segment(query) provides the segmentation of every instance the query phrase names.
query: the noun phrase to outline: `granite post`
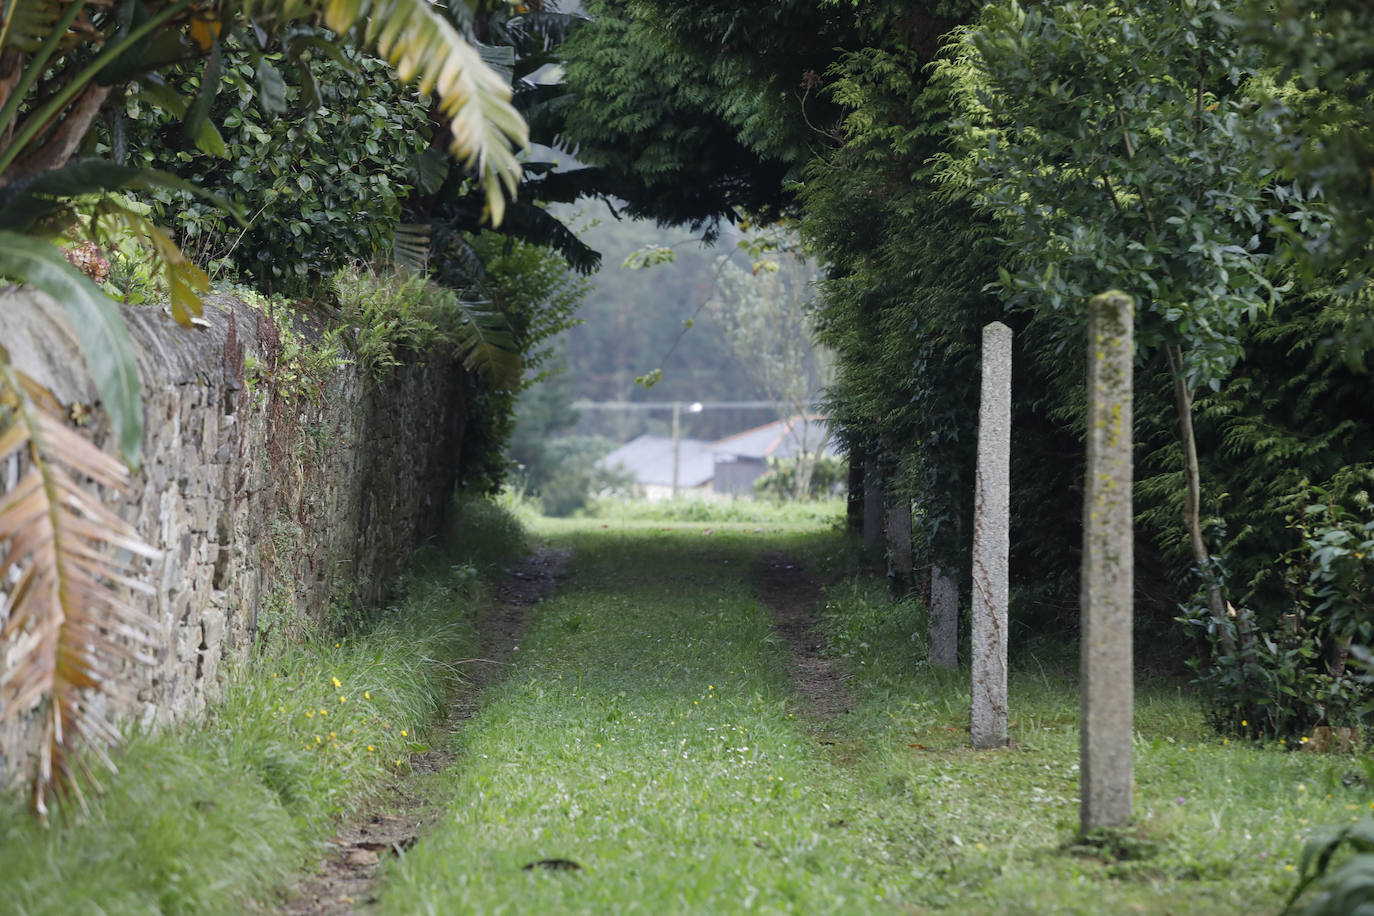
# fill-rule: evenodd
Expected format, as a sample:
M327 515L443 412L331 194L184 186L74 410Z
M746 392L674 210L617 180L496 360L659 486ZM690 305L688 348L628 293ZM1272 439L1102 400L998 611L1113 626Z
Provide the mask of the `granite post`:
M1010 452L1011 329L998 321L983 328L982 377L977 452L974 530L972 551L971 640L972 679L971 716L971 744L976 748L1001 747L1007 743L1007 654Z
M1087 451L1083 520L1084 532L1081 579L1081 660L1080 817L1082 832L1127 824L1132 812L1133 655L1132 642L1133 591L1132 446L1133 299L1120 291L1113 291L1094 297L1089 304Z

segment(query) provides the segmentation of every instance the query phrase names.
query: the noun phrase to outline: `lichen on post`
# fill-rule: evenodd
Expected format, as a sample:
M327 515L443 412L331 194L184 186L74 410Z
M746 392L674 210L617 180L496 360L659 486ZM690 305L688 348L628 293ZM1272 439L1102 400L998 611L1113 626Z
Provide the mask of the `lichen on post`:
M1133 656L1132 652L1133 580L1132 484L1132 375L1134 359L1132 298L1121 291L1111 291L1094 297L1089 304L1087 371L1088 400L1081 594L1081 720L1080 767L1081 831L1126 825L1132 812Z

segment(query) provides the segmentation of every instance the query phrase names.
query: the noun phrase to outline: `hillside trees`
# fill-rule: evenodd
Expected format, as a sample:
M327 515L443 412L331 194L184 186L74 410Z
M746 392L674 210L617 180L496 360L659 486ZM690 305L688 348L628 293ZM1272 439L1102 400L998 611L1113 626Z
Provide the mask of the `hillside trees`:
M783 230L746 237L738 245L756 256L748 269L722 255L718 268L717 288L710 305L737 362L772 401L779 416L799 418L788 431L795 447L792 498L805 499L812 492L811 477L827 435L821 424L813 423L814 406L831 374L831 353L813 342L814 313L812 302L815 266L795 236Z

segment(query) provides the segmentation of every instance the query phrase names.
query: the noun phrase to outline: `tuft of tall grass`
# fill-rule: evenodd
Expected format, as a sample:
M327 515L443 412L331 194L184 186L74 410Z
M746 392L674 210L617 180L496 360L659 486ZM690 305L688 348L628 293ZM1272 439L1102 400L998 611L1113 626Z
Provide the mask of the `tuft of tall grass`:
M517 501L506 494L493 499L461 495L450 506L445 528L445 542L449 550L482 573L487 575L512 558L523 554L529 549L528 538Z

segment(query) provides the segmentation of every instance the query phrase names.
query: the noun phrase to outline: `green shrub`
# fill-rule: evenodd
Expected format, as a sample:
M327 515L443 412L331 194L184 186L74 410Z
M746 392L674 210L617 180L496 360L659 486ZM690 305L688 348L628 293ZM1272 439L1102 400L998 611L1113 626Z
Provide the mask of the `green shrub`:
M510 505L468 493L459 492L451 503L446 523L445 541L453 555L485 574L525 553L529 546L525 531Z
M1302 916L1348 916L1367 912L1374 903L1374 816L1367 816L1340 828L1321 831L1308 841L1303 850L1299 882L1291 895L1284 913ZM1297 903L1310 888L1314 891L1300 908ZM1342 860L1337 857L1342 851L1351 853Z
M797 499L797 472L800 458L769 458L767 471L753 483L755 494L782 499ZM838 456L820 455L814 457L807 495L808 499L821 499L830 497L843 490L847 483L848 467L846 460Z
M576 324L575 312L587 292L587 282L573 271L562 256L547 248L486 232L470 239L463 252L442 247L434 252L435 273L445 284L471 274L459 262L468 256L485 266L476 291L486 299L488 309L503 317L524 364L524 389L542 377L543 369L552 352L548 342L560 332ZM464 429L462 484L480 493L498 493L514 465L504 454L514 426L518 390L474 386L470 393L468 421Z
M172 226L184 251L213 274L223 268L270 291L303 297L313 293L321 280L351 261L370 261L390 251L403 204L416 180L416 170L431 134L426 102L392 78L386 63L344 46L333 57L318 55L309 63L318 85L303 86L289 68L284 88L285 114L265 111L254 54L233 40L226 43L221 83L211 114L223 140L223 155L209 155L191 147L181 136L179 119L141 101L140 92L131 93L126 103L131 162L166 169L238 204L250 223L245 229L214 204L167 191L153 192L157 221ZM199 70L172 77L171 83L184 96L192 96L201 89ZM265 54L263 61L280 62L280 54Z
M1304 735L1317 725L1350 726L1361 723L1371 694L1368 684L1347 667L1352 646L1370 643L1374 631L1374 521L1362 521L1360 516L1336 502L1326 490L1304 486L1287 518L1300 544L1283 556L1281 564L1290 597L1289 611L1277 622L1266 624L1250 608L1235 609L1225 622L1214 621L1200 598L1188 606L1180 619L1201 636L1210 652L1192 662L1214 726L1224 733L1286 739Z
M596 462L614 448L613 441L601 436L565 436L546 440L540 444L538 465L525 468L524 478L529 491L538 497L543 513L552 517L566 517L587 506L593 497L608 492L625 492L632 485L631 477L623 472L598 468Z
M453 348L458 344L463 319L456 293L439 286L420 274L397 271L380 271L352 263L334 274L333 285L342 321L348 328L352 344L360 365L380 380L401 363L406 353L419 354Z

